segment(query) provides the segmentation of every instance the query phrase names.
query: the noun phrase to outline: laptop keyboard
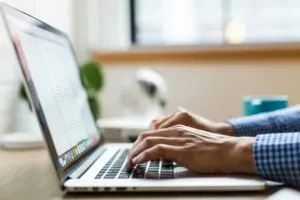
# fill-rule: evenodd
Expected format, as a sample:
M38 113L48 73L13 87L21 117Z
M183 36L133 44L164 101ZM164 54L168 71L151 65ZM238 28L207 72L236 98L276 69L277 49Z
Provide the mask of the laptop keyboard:
M141 164L137 165L132 169L128 170L125 165L126 165L127 157L130 149L119 149L112 157L99 172L95 178L98 179L135 179L142 179L146 178L153 179L169 179L174 177L174 166L172 161L161 160L161 159L151 161Z

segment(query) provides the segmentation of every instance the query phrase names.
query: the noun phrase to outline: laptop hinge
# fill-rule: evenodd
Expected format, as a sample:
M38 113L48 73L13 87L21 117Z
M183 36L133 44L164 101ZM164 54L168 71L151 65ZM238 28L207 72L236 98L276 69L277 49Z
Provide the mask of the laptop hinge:
M103 155L103 153L107 150L102 146L100 146L77 167L73 170L70 172L68 177L72 179L77 179L81 177L95 162L99 157Z

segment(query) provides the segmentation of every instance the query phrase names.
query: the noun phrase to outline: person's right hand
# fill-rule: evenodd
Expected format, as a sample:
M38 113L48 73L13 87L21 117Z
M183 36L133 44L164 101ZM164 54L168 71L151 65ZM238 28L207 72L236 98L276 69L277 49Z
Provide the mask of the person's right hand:
M177 125L183 125L202 130L214 133L217 133L230 136L236 136L235 132L233 128L229 123L223 122L214 122L203 117L197 115L184 109L180 108L179 107L179 111L163 117L159 117L153 120L152 119L151 125L152 129L156 130L159 129L168 128Z

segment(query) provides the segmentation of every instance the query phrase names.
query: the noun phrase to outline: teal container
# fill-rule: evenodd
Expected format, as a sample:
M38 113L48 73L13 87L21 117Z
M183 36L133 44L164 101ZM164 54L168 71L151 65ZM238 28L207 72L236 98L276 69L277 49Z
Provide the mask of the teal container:
M288 107L288 96L271 96L267 97L253 96L247 96L243 98L244 114L246 116L258 114L262 113L271 112L277 110L283 109Z

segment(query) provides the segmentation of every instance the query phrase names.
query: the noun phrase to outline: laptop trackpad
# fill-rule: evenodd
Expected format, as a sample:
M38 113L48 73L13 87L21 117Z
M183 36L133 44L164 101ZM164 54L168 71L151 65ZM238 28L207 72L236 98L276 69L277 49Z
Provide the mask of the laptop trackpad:
M192 177L196 177L198 174L191 171L186 168L178 166L174 168L174 177L177 178L185 178Z

